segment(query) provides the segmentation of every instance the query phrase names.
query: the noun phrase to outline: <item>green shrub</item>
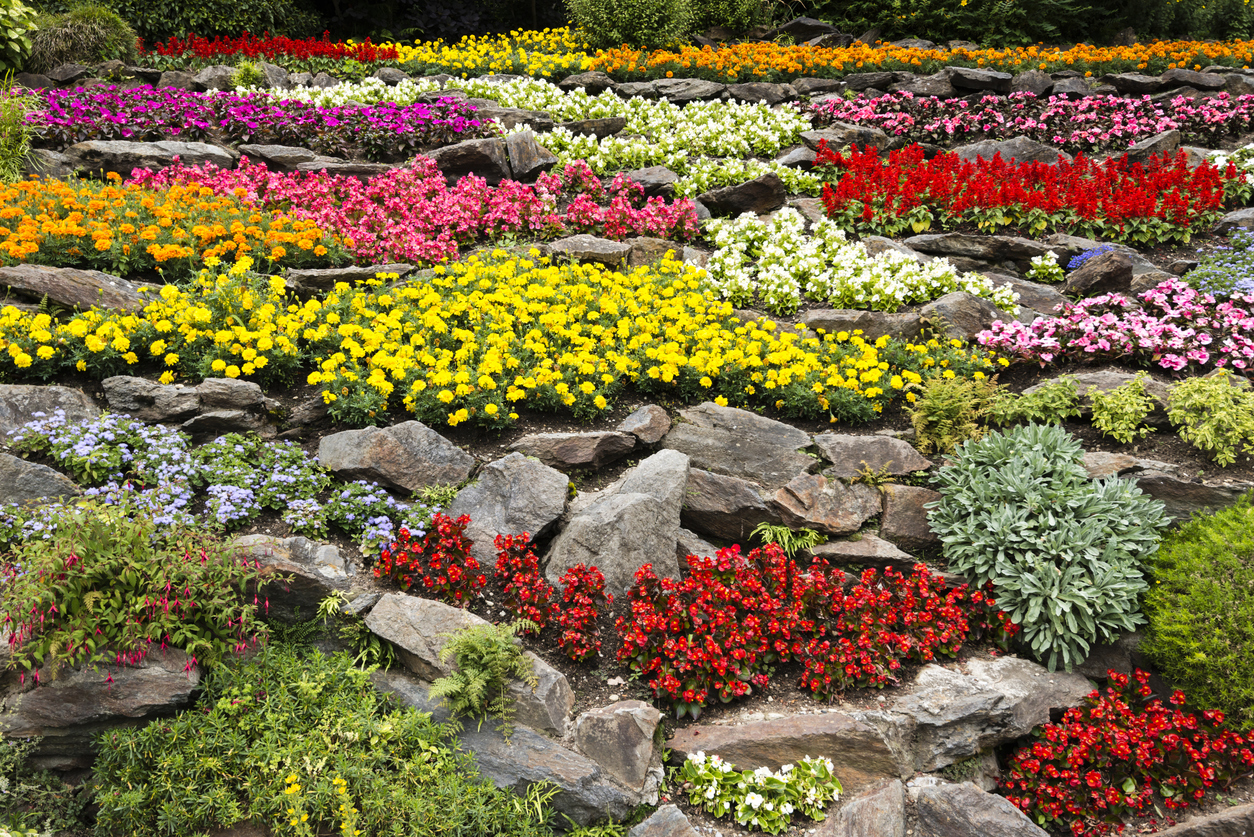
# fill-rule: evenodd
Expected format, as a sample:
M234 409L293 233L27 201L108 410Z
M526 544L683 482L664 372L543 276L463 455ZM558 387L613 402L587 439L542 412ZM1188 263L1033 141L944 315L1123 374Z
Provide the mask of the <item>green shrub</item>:
M47 539L32 538L16 545L0 562L0 621L15 634L10 665L29 672L41 669L54 675L60 666L141 659L154 645L171 645L203 663L214 665L237 649L267 636L257 604L243 599L243 590L266 583L259 570L211 535L174 526L163 527L124 500L116 506L93 501L57 510L45 530L52 530Z
M1155 583L1146 595L1145 609L1150 623L1142 649L1169 679L1187 691L1194 703L1224 710L1238 730L1254 726L1254 580L1254 494L1247 494L1235 505L1212 516L1198 516L1168 535L1150 567Z
M184 3L177 0L110 0L110 6L129 23L143 40L150 44L176 36L181 38L190 33L209 38L217 36L237 37L245 31L260 37L264 32L293 37L304 37L319 33L322 28L322 20L298 0L208 0L194 3Z
M956 451L953 464L940 468L933 479L943 497L929 513L929 522L941 541L949 569L962 574L974 587L992 583L996 601L1023 630L1023 641L1052 671L1061 663L1068 668L1085 658L1092 644L1108 641L1143 622L1137 597L1147 589L1139 561L1153 556L1167 521L1162 503L1144 495L1134 483L1116 478L1094 481L1087 478L1081 445L1060 426L1029 424L967 442Z
M62 14L41 18L39 28L31 35L31 51L27 66L28 72L43 73L65 63L92 65L115 59L131 64L138 60L136 33L118 14L99 5L84 4Z
M34 96L16 92L8 80L0 88L0 182L14 182L23 178L26 156L30 150L33 131L26 121L27 114L40 106Z
M525 656L516 638L520 632L536 632L540 627L528 620L519 620L511 624L483 625L465 629L454 634L446 634L448 641L440 653L441 661L455 660L456 668L450 675L435 680L429 693L434 697L442 697L454 714L480 718L479 727L485 715L495 716L508 736L514 708L509 686L514 677L522 680L534 689L538 684L531 660Z
M742 32L760 23L765 23L769 12L766 4L761 0L697 0L691 4L693 19L691 24L693 31L701 32L711 27L720 26L729 28L737 32Z
M680 41L689 34L693 21L693 7L685 0L565 0L572 20L593 47L615 47L623 45L646 47L665 47Z
M1247 383L1234 378L1225 370L1221 370L1213 376L1188 378L1174 385L1169 396L1168 418L1178 429L1180 437L1200 450L1213 454L1216 463L1223 467L1232 464L1239 453L1254 454L1254 393Z
M812 15L836 24L842 30L856 35L872 27L880 27L884 41L907 37L922 37L941 44L950 39L966 40L989 46L1022 45L1041 41L1054 42L1090 37L1096 27L1106 28L1106 15L1086 0L1042 0L1031 4L1009 0L965 0L961 3L937 0L827 0L812 7Z
M0 837L7 833L17 837L39 837L44 834L66 831L74 832L84 826L84 815L89 799L84 787L71 788L61 776L46 770L36 770L29 765L29 757L39 745L40 738L21 740L0 740Z
M1134 379L1112 390L1104 391L1091 387L1086 391L1091 403L1093 425L1104 434L1123 444L1128 444L1149 434L1153 430L1144 422L1154 408L1154 401L1145 388L1146 373L1138 373Z
M915 446L923 453L934 451L946 454L967 440L978 438L985 432L981 422L986 412L999 395L998 385L992 380L956 377L948 378L937 376L928 379L924 382L910 411L911 422L916 434Z
M202 683L204 690L197 707L171 720L102 734L96 766L97 835L201 834L249 820L268 827L274 835L318 834L403 835L500 835L504 837L548 837L546 789L536 785L522 798L479 778L448 740L448 729L433 723L429 714L395 707L371 684L369 672L354 668L346 654L330 657L273 643L249 659L215 669Z
M31 34L36 25L38 14L20 0L0 0L0 70L13 71L22 69L30 53L31 47Z
M1080 416L1079 397L1074 378L1064 376L1043 384L1030 393L1015 394L1003 391L998 393L989 406L987 413L988 419L1002 426L1021 423L1060 424L1068 418Z

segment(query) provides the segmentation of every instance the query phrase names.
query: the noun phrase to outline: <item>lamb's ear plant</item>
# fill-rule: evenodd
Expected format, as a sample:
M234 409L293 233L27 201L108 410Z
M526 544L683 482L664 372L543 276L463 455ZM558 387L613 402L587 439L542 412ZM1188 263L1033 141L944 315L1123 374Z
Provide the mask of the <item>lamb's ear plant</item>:
M531 660L525 656L517 637L520 633L538 630L535 624L527 620L518 620L513 623L475 626L453 633L440 635L448 640L439 655L442 662L454 661L457 667L448 675L435 680L430 690L431 697L442 697L454 715L479 716L478 729L482 728L483 718L490 715L498 720L503 734L510 736L515 708L509 690L510 682L516 678L535 689L539 684Z
M1123 444L1129 444L1148 435L1153 429L1144 422L1154 409L1154 398L1147 392L1145 382L1148 376L1144 373L1139 373L1130 381L1107 392L1090 386L1087 393L1091 403L1093 425L1104 434Z
M1254 454L1254 393L1247 382L1235 378L1226 370L1220 370L1211 376L1186 378L1173 386L1169 395L1168 418L1177 427L1180 437L1194 447L1211 454L1221 467L1233 464L1240 453Z
M1053 670L1061 666L1069 669L1086 658L1093 644L1107 642L1143 623L1138 599L1148 588L1141 565L1153 557L1168 521L1162 503L1143 494L1133 482L1121 479L1091 480L1083 464L1083 449L1062 427L1030 424L969 441L956 450L952 464L939 468L933 480L942 497L929 511L929 523L940 539L949 569L959 573L975 588L991 584L996 601L1023 630L1022 637L1030 652Z

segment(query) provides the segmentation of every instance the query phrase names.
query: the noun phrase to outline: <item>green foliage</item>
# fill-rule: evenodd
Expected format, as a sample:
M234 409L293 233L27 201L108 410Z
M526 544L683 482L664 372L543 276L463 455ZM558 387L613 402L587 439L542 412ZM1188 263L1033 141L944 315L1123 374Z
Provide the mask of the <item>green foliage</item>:
M1187 378L1173 386L1169 398L1168 417L1184 440L1195 447L1213 455L1217 464L1224 466L1232 464L1239 453L1254 454L1254 393L1246 382L1236 380L1224 369L1212 376Z
M10 71L21 70L31 50L31 34L36 25L37 13L19 0L0 0L0 69Z
M258 64L251 61L243 61L238 64L232 76L231 83L233 88L246 87L263 87L265 79Z
M19 741L0 739L0 835L11 834L15 837L25 837L29 828L31 837L38 835L40 829L44 834L73 830L83 827L84 814L89 800L83 787L73 788L66 784L62 777L50 771L34 770L27 761L40 742L38 738Z
M806 549L825 542L825 537L813 529L803 528L794 530L787 526L762 522L751 532L751 536L759 539L762 544L773 543L777 544L787 556L792 557L801 549Z
M395 662L395 650L390 642L380 637L368 628L361 616L347 611L348 597L340 591L335 591L324 599L319 606L319 618L324 622L334 619L339 637L349 643L353 651L353 664L361 668L390 668Z
M421 505L434 509L446 509L461 490L461 486L451 484L447 485L435 485L423 486L413 494L413 499Z
M880 27L885 41L906 37L922 37L942 44L949 39L966 40L989 46L1020 45L1043 41L1052 42L1076 39L1087 35L1105 19L1099 7L1085 0L1043 0L1031 4L1009 0L963 0L959 3L942 0L850 0L846 2L827 0L816 5L810 13L835 24L843 30L857 34L872 27Z
M1144 423L1154 407L1154 400L1145 389L1146 373L1138 373L1134 379L1112 390L1104 391L1091 387L1086 391L1091 403L1093 425L1104 434L1123 444L1128 444L1149 434L1153 429Z
M1139 561L1151 558L1158 547L1161 529L1168 524L1162 503L1146 496L1132 482L1115 478L1093 481L1087 476L1080 443L1059 426L1028 424L966 443L956 451L953 464L940 468L933 479L943 497L929 513L929 522L941 541L949 569L963 575L976 588L991 582L996 602L1023 628L1023 641L1053 671L1060 663L1068 668L1085 658L1092 644L1108 641L1143 622L1137 597L1147 589Z
M842 793L842 786L833 773L834 764L826 757L804 757L796 764L785 765L777 773L764 768L753 771L739 771L716 755L708 757L699 752L690 754L676 772L678 779L687 790L690 802L719 818L731 813L737 823L770 834L779 834L789 829L793 812L798 812L816 821L825 819L824 809Z
M1059 264L1057 256L1052 251L1042 255L1031 258L1030 267L1024 278L1035 282L1055 284L1065 280L1065 272Z
M685 0L565 0L574 23L593 47L615 47L625 45L660 48L674 44L688 35L693 22L693 7Z
M1131 25L1143 41L1156 37L1189 39L1247 39L1254 30L1254 9L1244 0L1122 0L1112 21L1107 27L1112 31Z
M0 182L10 183L22 179L26 157L30 150L33 131L26 121L27 113L40 107L35 97L14 91L10 78L6 77L0 89Z
M42 73L66 63L94 64L117 59L133 65L138 59L136 33L117 13L105 7L89 3L74 7L65 13L42 18L38 28L31 36L31 51L27 66L27 71Z
M171 720L103 734L95 768L99 809L96 834L107 837L114 835L202 834L247 820L266 825L275 837L304 833L379 835L501 835L505 837L548 837L545 787L519 798L474 774L467 757L454 751L446 728L433 723L429 714L395 707L370 681L370 672L354 668L347 654L330 657L273 643L248 659L215 669L202 683L203 693L197 707Z
M272 35L303 37L317 33L322 27L322 21L299 0L205 0L195 3L183 3L176 0L110 0L110 6L129 23L145 42L152 43L193 33L205 37L223 36L238 37L243 31L259 36L268 31Z
M439 653L442 661L455 660L456 668L450 675L436 679L429 693L434 697L442 697L454 714L478 716L480 729L484 715L491 715L499 720L503 731L508 736L514 709L509 687L511 680L518 677L534 689L538 684L531 661L525 657L516 636L520 633L539 630L530 620L518 620L510 624L484 625L468 628L453 634L441 634L449 640Z
M769 15L767 4L761 0L697 0L691 4L693 17L691 26L693 31L700 32L715 26L727 27L737 32L742 32L757 24L765 23Z
M985 432L980 422L998 393L998 385L992 380L957 377L951 378L936 376L925 380L909 413L916 436L915 445L923 453L933 452L948 453L966 440L979 438Z
M54 675L59 666L141 659L153 645L170 645L209 665L218 663L236 649L265 638L268 629L260 622L257 604L244 600L243 591L257 589L274 578L263 578L260 570L209 534L174 526L160 527L149 514L138 511L124 495L116 506L93 501L57 510L50 523L51 533L46 540L33 538L15 546L0 563L0 620L15 634L11 665L29 672L41 669Z
M1074 378L1064 376L1043 384L1030 393L1015 394L1002 390L990 403L987 414L989 420L1003 426L1020 423L1061 424L1067 419L1081 415L1078 392Z
M1254 606L1254 494L1247 494L1236 504L1212 516L1198 516L1168 535L1150 566L1154 581L1144 603L1150 626L1142 649L1170 680L1186 690L1195 704L1224 710L1237 730L1254 726Z

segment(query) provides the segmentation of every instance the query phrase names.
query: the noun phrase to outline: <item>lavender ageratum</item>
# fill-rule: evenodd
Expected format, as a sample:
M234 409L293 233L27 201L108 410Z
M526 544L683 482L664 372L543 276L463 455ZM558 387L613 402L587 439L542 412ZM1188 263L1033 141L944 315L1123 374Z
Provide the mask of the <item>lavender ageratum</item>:
M454 98L400 105L390 103L326 108L295 101L279 101L260 93L244 95L221 91L201 92L146 86L128 89L111 86L41 91L45 106L27 116L31 124L40 126L39 141L44 146L62 147L87 140L122 140L145 141L170 140L200 141L212 138L237 143L300 145L321 153L339 155L355 151L372 160L400 160L424 147L445 144L453 140L488 135L495 129L476 118L474 107Z
M63 410L50 417L38 417L10 434L9 444L21 452L46 452L63 465L80 482L89 485L133 479L147 485L157 485L169 481L188 480L194 469L187 436L177 430L157 425L149 425L129 417L106 413L89 420L72 424L66 422Z
M1236 229L1230 237L1228 246L1222 246L1202 257L1197 267L1183 277L1187 283L1200 291L1222 299L1237 296L1254 297L1254 232Z
M227 530L233 529L243 525L258 515L262 511L252 490L229 485L211 485L207 490L206 513L215 522Z
M294 499L281 512L281 519L292 529L293 533L316 539L323 539L327 537L327 524L325 511L322 503L315 499Z

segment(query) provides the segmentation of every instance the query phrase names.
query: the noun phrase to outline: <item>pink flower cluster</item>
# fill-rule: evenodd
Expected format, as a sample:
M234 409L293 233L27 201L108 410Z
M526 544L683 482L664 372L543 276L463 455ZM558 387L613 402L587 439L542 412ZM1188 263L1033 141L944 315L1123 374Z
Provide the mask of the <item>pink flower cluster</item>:
M976 101L916 96L906 91L873 98L846 99L834 97L811 107L816 122L842 121L878 127L891 135L905 138L909 142L950 143L1023 136L1073 152L1106 149L1121 150L1144 138L1167 130L1180 129L1187 142L1214 145L1219 139L1248 132L1254 119L1254 95L1231 96L1225 93L1201 100L1180 96L1169 101L1153 102L1148 95L1138 99L1108 95L1071 100L1063 96L1040 97L1024 92L1007 96L987 95Z
M1173 278L1139 295L1140 306L1124 295L1113 293L1059 306L1058 316L1041 318L1030 324L998 321L977 336L978 342L989 349L1044 365L1055 360L1120 359L1155 363L1165 369L1228 367L1238 370L1254 370L1254 295L1235 295L1222 302Z
M221 169L211 164L188 166L179 164L156 172L137 170L132 181L156 189L172 184L196 182L218 194L233 195L316 222L319 227L338 236L360 261L434 263L458 258L462 246L513 235L550 239L572 232L589 232L616 239L637 235L688 241L699 232L694 205L690 200L645 199L641 186L620 173L607 188L582 161L570 164L559 174L543 173L532 186L508 180L491 188L482 177L464 176L451 188L432 159L418 156L411 164L362 181L354 177L315 172L287 173L271 171L244 158L237 169ZM573 188L581 192L563 208L566 193Z

